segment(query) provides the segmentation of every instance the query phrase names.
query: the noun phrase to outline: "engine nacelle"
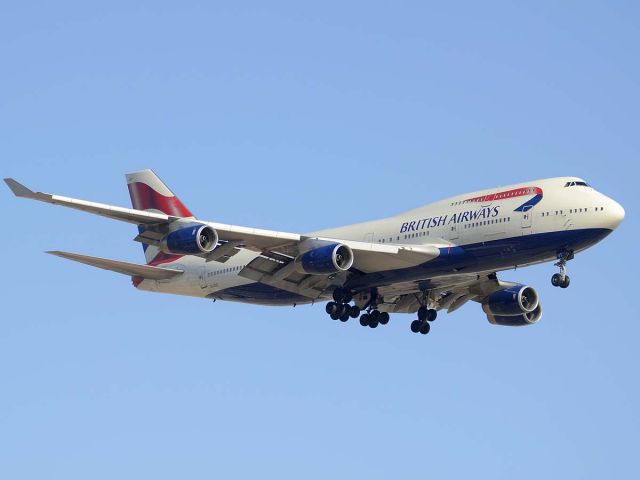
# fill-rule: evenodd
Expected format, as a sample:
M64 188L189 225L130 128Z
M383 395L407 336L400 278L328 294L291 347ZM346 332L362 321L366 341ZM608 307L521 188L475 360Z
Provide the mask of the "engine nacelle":
M299 255L295 260L296 270L301 273L322 275L325 274L331 274L347 270L352 266L354 258L351 248L346 245L338 243L331 243L326 245L315 248Z
M218 236L216 230L206 225L196 224L173 231L165 236L160 243L160 248L163 252L172 254L195 255L207 253L211 252L216 246L218 242Z
M482 304L483 310L488 314L508 316L519 315L534 311L538 305L539 301L537 292L532 287L521 285L517 285L492 293Z
M539 303L533 311L518 315L514 315L510 316L487 314L487 317L490 323L503 326L524 326L536 323L542 317L542 308Z
M514 285L493 293L486 298L482 303L482 307L490 323L498 325L511 326L520 326L529 325L537 322L542 317L542 310L537 292L531 287L523 285Z

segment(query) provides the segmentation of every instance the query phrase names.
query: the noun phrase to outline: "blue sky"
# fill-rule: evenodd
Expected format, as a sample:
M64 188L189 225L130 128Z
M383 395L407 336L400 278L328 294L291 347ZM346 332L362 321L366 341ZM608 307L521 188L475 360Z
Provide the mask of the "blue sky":
M628 478L638 474L639 413L637 268L638 114L640 110L640 10L636 2L326 2L304 5L299 2L153 2L6 2L0 5L0 154L3 176L13 176L40 190L129 206L123 173L153 167L196 215L215 221L301 232L394 214L452 194L525 180L560 175L579 175L626 207L627 219L614 234L570 263L571 288L551 288L552 264L501 273L502 278L534 285L542 297L545 318L532 328L512 329L491 326L476 303L438 318L429 337L409 333L409 315L394 315L388 326L374 330L328 320L321 307L268 308L136 292L128 278L50 257L43 250L61 249L131 261L144 260L133 226L12 197L6 188L0 194L5 219L0 340L0 477L13 479L60 478L405 478L418 475L436 478Z

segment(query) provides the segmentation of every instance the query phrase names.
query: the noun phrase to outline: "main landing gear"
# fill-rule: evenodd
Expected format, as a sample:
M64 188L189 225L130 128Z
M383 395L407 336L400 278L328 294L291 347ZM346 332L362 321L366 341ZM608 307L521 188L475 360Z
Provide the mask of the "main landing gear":
M361 314L362 310L356 305L349 305L353 299L352 294L348 291L338 287L333 291L333 300L326 304L326 311L333 320L338 320L345 322L352 318L356 318L360 317L360 325L375 328L379 325L386 325L389 321L390 317L387 312L380 312L372 305L367 309L366 313Z
M410 326L412 333L420 333L424 335L428 334L430 330L430 322L432 322L436 319L437 315L437 311L434 309L429 309L426 305L422 305L418 310L418 319L413 321Z
M368 326L371 328L377 328L378 325L386 325L389 321L390 317L387 312L381 312L376 309L372 309L367 313L362 314L359 321L362 326Z
M570 283L570 277L566 273L566 265L568 261L574 258L574 251L563 251L558 253L557 257L559 261L554 265L560 267L560 273L557 273L552 276L551 281L552 285L555 287L567 288Z

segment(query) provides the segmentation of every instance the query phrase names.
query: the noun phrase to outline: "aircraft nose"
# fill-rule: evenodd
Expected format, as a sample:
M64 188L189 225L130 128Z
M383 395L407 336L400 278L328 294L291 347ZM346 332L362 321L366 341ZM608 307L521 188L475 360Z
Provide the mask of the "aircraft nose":
M620 223L622 222L625 216L625 210L620 204L613 200L609 198L609 204L607 207L607 218L610 228L613 229L617 228Z

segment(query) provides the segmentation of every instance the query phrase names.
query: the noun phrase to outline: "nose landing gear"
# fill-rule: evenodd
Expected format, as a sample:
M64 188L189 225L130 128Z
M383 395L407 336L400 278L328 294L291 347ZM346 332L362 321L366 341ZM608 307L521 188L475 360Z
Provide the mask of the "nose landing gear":
M567 288L570 283L570 277L566 273L566 265L568 261L574 258L574 251L563 251L558 253L557 257L559 261L554 265L560 267L560 272L553 275L551 279L551 282L554 287Z

